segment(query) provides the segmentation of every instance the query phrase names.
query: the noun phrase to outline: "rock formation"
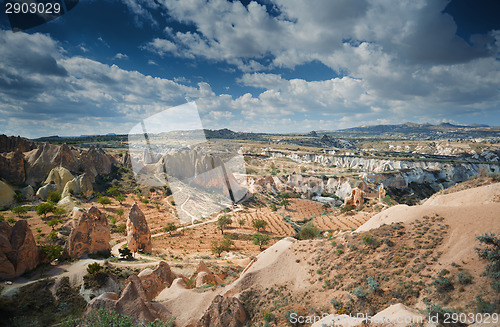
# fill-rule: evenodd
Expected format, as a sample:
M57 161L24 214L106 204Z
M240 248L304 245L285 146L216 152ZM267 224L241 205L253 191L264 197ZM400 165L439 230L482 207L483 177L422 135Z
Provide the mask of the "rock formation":
M364 198L365 192L357 187L352 190L351 196L350 196L344 200L344 206L349 205L353 206L357 208L361 206L364 202Z
M85 312L86 315L91 311L106 308L104 309L113 310L120 314L128 316L132 318L136 324L141 323L146 324L160 318L160 312L153 304L148 301L144 287L142 285L141 281L137 275L131 275L125 283L126 285L119 298L115 292L107 292L95 298L88 303Z
M39 145L37 149L30 151L25 154L26 164L26 182L29 184L34 185L38 182L45 180L52 168L60 166L74 172L78 171L79 163L77 158L79 154L79 150L71 147L65 144L61 145L56 145L45 143Z
M35 193L33 187L30 185L27 186L19 190L25 197L26 199L31 201L32 200L34 199Z
M386 190L384 188L383 184L381 184L378 189L378 199L381 200L386 196Z
M30 151L36 147L34 142L28 139L19 136L15 137L16 136L7 136L3 134L0 137L0 152L11 152L19 150L22 152Z
M62 192L62 197L65 197L71 194L71 192L76 195L81 194L86 197L90 197L93 193L93 189L91 179L87 173L85 173L77 177L66 183Z
M115 160L112 156L105 153L101 148L97 148L91 145L87 152L82 154L80 162L80 169L86 172L92 180L92 182L97 175L106 174L110 174L112 166Z
M169 265L165 262L161 261L159 265L156 269L147 268L140 272L138 276L144 288L147 300L150 301L154 299L164 288L171 285L176 276L170 269Z
M60 193L62 192L66 184L74 178L70 171L67 169L61 166L52 169L49 174L47 178L44 182L44 184L55 184L56 186L56 191Z
M134 203L130 210L126 224L127 228L127 246L132 252L143 251L141 252L151 253L152 249L151 234L144 215L136 203Z
M33 269L38 265L40 258L39 251L32 233L26 221L24 220L20 220L11 228L7 222L0 222L0 278L11 278L19 276L25 272Z
M46 184L38 189L36 193L36 196L41 199L44 200L46 200L50 192L55 191L57 191L57 185L55 184Z
M217 295L212 302L210 306L206 311L200 320L197 326L200 327L238 327L243 326L247 318L247 316L244 307L236 297L226 298L220 295Z
M19 184L24 182L26 177L24 161L24 155L21 149L19 148L14 151L9 153L0 153L0 177L10 182Z
M73 208L77 207L77 205L75 201L69 196L67 196L63 198L57 203L57 207L62 209L66 211L64 212L72 212L73 210Z
M89 253L109 253L111 249L109 244L110 238L110 227L109 227L106 215L93 206L88 211L83 213L76 226L71 232L66 244L65 253L69 258L78 258Z
M222 281L219 277L212 273L205 263L201 260L198 264L196 272L197 272L197 275L195 281L196 287L200 287L203 285L207 283L213 283L214 285L218 285L223 282Z
M0 181L0 206L7 206L14 202L14 197L15 193L11 187L6 183L2 181Z

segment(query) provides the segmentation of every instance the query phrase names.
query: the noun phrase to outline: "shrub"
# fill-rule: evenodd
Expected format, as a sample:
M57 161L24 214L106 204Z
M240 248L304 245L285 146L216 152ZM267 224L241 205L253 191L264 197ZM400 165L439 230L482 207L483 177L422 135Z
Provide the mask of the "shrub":
M267 245L269 242L270 238L268 235L257 233L256 233L252 236L253 244L258 245L260 250L262 250L263 246Z
M116 196L115 198L116 202L117 200L121 205L124 200L125 202L125 197L122 195L120 194Z
M141 202L145 204L148 204L149 203L149 199L145 197L141 199Z
M485 234L476 238L480 242L486 246L483 248L477 248L475 249L481 259L487 260L487 264L483 275L489 277L493 280L491 284L491 288L497 291L500 291L500 239L493 234Z
M367 282L369 289L373 291L376 291L380 289L380 287L378 283L372 276L368 277Z
M22 202L26 201L26 198L24 194L20 192L16 192L14 196L14 200L19 203Z
M110 195L108 196L116 197L120 195L120 194L116 187L111 187L106 190L106 194Z
M123 217L124 211L124 210L120 208L120 210L119 208L116 212L117 215L121 217L122 215Z
M457 274L458 280L459 283L463 285L467 285L472 283L472 281L473 277L468 273L462 272L462 271Z
M364 233L362 236L362 240L364 244L374 247L376 247L378 244L374 236L369 233Z
M129 247L126 247L122 249L119 249L119 253L121 258L127 260L132 260L133 256L132 257L132 252L127 248Z
M312 239L313 239L319 236L319 231L313 227L303 227L299 232L299 239L303 240Z
M111 200L108 197L104 196L105 197L99 197L97 201L97 203L101 204L104 208L106 204L107 205L111 204Z
M84 281L84 287L88 289L97 289L103 287L106 283L108 279L108 274L107 269L96 262L87 265L87 274L83 277Z
M178 229L178 227L175 223L171 222L170 222L168 223L167 224L165 228L164 226L164 231L169 233L169 235L172 235L170 234Z
M444 274L440 273L436 279L435 278L432 284L435 286L437 292L442 293L455 289L454 288L453 284L450 278L444 276Z
M121 223L121 224L114 226L111 227L111 231L112 233L116 233L125 234L126 232L126 225L125 223Z
M61 199L61 193L60 193L56 191L49 191L48 194L47 201L55 203L59 202Z
M246 219L244 218L241 218L238 220L238 224L241 226L239 227L243 227L246 223Z
M52 232L54 229L54 227L63 222L61 221L63 220L54 218L52 219L48 222L47 223L48 226L52 228Z
M16 223L16 219L15 219L11 217L7 219L7 223L8 222L12 224Z
M345 205L340 208L340 213L343 214L351 211L355 209L355 207L351 205Z
M47 236L47 238L46 236L47 241L52 242L54 242L58 240L58 237L56 231L52 230Z
M12 212L20 217L28 212L28 209L25 207L21 206L17 206L12 209Z
M263 230L265 229L268 223L265 220L261 219L256 219L252 221L252 227L255 228L258 232L262 229Z

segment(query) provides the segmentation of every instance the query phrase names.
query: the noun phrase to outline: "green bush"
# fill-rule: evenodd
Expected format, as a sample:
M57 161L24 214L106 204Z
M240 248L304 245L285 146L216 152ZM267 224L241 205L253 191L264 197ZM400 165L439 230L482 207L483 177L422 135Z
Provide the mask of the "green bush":
M25 207L21 206L17 206L12 209L12 212L20 217L27 213L28 211L29 210Z
M95 327L107 327L111 326L116 327L163 327L174 327L175 317L166 322L159 321L151 322L145 325L141 323L138 325L134 324L132 318L124 315L119 314L114 311L106 309L97 309L99 310L92 311L83 318L81 319L76 319L70 318L63 323L62 326L65 327L90 326Z
M56 208L54 204L47 202L41 202L36 208L36 213L41 216L42 214L44 219L46 218L46 214L50 212L53 212Z
M262 229L263 230L265 229L268 223L265 220L261 219L256 219L252 221L252 227L255 228L258 232Z
M91 289L97 289L103 287L106 283L108 279L108 269L95 262L87 265L87 274L83 277L84 281L84 288Z
M169 234L170 236L171 234L171 233L176 231L178 228L178 227L175 223L171 222L169 222L164 228L164 232L168 232Z
M54 203L56 203L60 201L61 199L61 193L60 193L56 191L49 191L48 194L47 201Z
M483 275L488 277L492 279L491 288L500 293L500 239L493 234L485 234L476 238L479 242L485 246L484 248L475 248L480 258L485 260L488 262L484 271Z
M299 232L299 239L302 240L313 239L319 236L319 232L316 228L307 226L309 227L303 227Z
M253 244L258 245L260 250L264 249L263 248L263 246L267 245L269 243L270 237L267 235L259 233L256 233L252 236Z

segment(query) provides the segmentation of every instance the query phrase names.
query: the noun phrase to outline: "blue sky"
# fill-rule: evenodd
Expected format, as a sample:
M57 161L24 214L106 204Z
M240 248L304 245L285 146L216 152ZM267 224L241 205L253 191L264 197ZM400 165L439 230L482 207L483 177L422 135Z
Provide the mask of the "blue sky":
M58 19L23 32L12 33L6 15L0 12L0 134L31 136L125 133L139 121L167 108L196 100L205 128L229 128L237 131L270 132L306 132L312 130L338 129L369 124L391 124L409 121L439 123L443 121L462 124L481 123L500 126L500 23L495 19L500 13L499 5L492 1L471 1L413 0L318 0L314 2L293 0L236 1L214 0L82 0L75 8Z

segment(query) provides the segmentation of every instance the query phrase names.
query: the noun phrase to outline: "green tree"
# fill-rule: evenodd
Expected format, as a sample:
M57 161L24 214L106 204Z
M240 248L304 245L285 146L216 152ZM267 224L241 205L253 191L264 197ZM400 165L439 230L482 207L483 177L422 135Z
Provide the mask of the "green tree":
M267 235L259 233L256 233L252 236L253 244L260 246L259 247L261 251L263 247L269 243L270 237Z
M169 235L170 235L178 229L178 225L177 227L176 224L172 222L170 222L164 227L164 231L169 233Z
M224 234L224 230L226 227L232 223L232 219L229 217L225 215L223 215L218 218L218 227L221 231L222 234Z
M97 201L97 203L101 204L104 208L106 204L107 205L111 204L111 200L108 197L104 196L105 197L99 197Z
M130 260L134 257L132 257L132 253L128 247L126 247L122 249L119 249L119 253L121 258L126 260Z
M221 256L222 252L227 252L232 248L230 247L234 244L233 241L227 238L225 238L221 240L216 240L212 241L211 248L212 253L217 255L219 257Z
M256 219L252 221L252 227L255 228L258 232L262 229L263 230L265 229L268 223L265 220L261 219Z
M36 209L36 213L40 216L43 215L43 219L46 219L46 214L50 212L53 212L56 208L54 204L47 202L43 202L39 204Z
M42 255L49 259L49 261L52 261L60 258L62 255L64 249L62 245L43 244L45 245L41 245L41 249Z
M20 217L27 213L28 211L29 210L25 207L21 206L17 206L12 209L12 212L18 216L19 217Z
M124 200L125 201L126 198L121 194L117 195L114 199L120 203L120 206Z

